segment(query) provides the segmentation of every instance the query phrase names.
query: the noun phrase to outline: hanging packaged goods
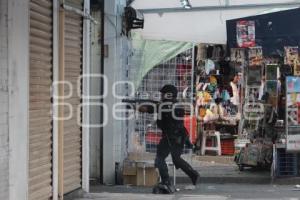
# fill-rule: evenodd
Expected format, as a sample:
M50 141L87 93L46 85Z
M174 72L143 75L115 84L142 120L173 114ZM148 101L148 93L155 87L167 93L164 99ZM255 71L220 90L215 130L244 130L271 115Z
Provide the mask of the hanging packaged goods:
M262 47L251 47L250 49L249 47L248 54L249 64L250 66L254 66L256 65L261 66L263 63L263 52Z
M299 118L300 114L300 78L298 77L296 77L290 76L286 78L286 86L287 90L286 99L286 109L287 115L286 113L287 127L287 151L300 151L300 122Z
M246 60L245 49L243 48L231 48L230 61L233 62L240 63L244 64Z
M294 62L298 60L299 59L298 56L298 47L294 46L296 47L284 47L284 53L285 51L284 60L284 64L288 65L293 66Z

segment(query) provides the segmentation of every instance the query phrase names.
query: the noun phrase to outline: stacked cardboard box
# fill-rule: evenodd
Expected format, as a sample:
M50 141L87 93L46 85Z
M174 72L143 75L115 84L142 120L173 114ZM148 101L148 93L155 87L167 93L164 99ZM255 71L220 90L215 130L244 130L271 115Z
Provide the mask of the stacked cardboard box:
M129 160L124 160L123 165L123 183L126 185L145 186L153 186L157 183L158 179L158 174L154 166L154 163L150 163L146 162Z

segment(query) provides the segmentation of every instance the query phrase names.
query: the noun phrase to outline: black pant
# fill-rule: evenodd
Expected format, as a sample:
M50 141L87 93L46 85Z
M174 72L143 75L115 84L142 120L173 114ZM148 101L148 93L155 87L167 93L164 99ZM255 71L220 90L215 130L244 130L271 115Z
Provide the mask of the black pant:
M170 152L171 154L172 159L174 166L175 164L176 169L181 169L191 178L195 176L197 176L197 172L184 160L180 157L183 151L183 144L179 144L174 140L168 140L168 138L167 137L163 137L157 147L157 152L155 162L155 167L157 167L159 171L161 179L162 179L162 183L166 184L170 184L170 180L168 172L168 168L166 163L165 160L169 154Z

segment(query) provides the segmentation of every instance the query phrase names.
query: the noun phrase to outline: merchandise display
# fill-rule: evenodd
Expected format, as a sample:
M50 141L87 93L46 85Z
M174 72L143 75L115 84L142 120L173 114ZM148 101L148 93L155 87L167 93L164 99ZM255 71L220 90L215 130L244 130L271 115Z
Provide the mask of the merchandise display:
M196 114L198 121L199 133L198 133L199 147L202 151L201 156L208 153L203 149L210 149L216 151L218 155L234 155L234 140L238 131L231 131L232 133L228 133L227 129L224 129L224 126L228 126L232 130L236 129L240 115L236 105L238 105L240 97L238 97L236 101L232 101L233 94L240 96L240 91L239 78L235 84L237 84L235 88L231 86L229 77L230 75L230 67L225 60L225 52L221 53L207 53L210 51L216 52L221 51L226 48L219 45L198 45L198 54L202 55L197 57L197 64L195 88L196 96L195 107L196 105ZM245 53L244 49L238 48L231 50L231 56L237 63L241 63L245 61ZM206 51L206 55L202 54ZM206 142L202 143L204 139ZM219 142L214 141L217 139Z
M297 60L295 60L293 65L294 69L294 76L300 76L300 62L297 58Z
M277 87L278 82L276 81L266 81L266 92L271 96L277 96L277 95L278 85Z
M266 80L269 81L276 81L278 78L278 65L273 64L270 64L266 65Z
M299 151L300 149L300 99L299 86L300 78L298 77L290 76L285 79L287 79L286 84L287 85L286 104L287 136L287 151Z
M258 65L254 65L256 66L249 66L247 74L247 84L250 85L260 85L262 77L262 67Z
M239 167L240 171L243 171L245 166L258 167L270 168L272 163L272 156L273 146L272 142L267 142L260 139L261 140L256 140L250 144L247 145L247 148L243 148L235 158L235 160L237 163Z
M240 170L244 170L245 167L260 167L270 169L273 159L273 144L285 141L284 123L281 127L277 125L280 120L284 121L284 118L279 119L278 111L286 108L281 104L279 102L281 97L285 94L285 90L281 88L285 80L280 78L281 66L278 57L264 57L262 47L247 47L244 50L248 56L243 62L248 64L244 66L247 69L244 74L245 86L244 95L242 103L242 114L239 126L239 135L237 141L248 141L244 143L237 142L235 143L236 153L235 160ZM298 104L293 104L287 107L288 124L295 126L299 124L299 113ZM298 89L300 90L300 82L297 80L287 80L287 91L294 91ZM289 51L291 53L286 55L285 61L290 64L295 62L295 48L285 48L285 51ZM290 101L297 102L298 96L294 94L286 96L288 102ZM232 56L232 52L237 51L233 48L231 51L231 58Z
M298 53L298 47L294 47L286 46L288 47L284 47L285 56L284 57L284 64L288 65L293 66L295 61L296 61L300 58L297 57L299 56Z
M241 20L239 21L238 21L236 25L237 35L237 45L244 48L247 47L254 47L255 45L255 22L253 21Z
M245 49L241 48L232 48L231 51L231 56L230 58L231 62L242 63L244 63L246 61L245 56Z
M263 54L262 47L252 47L251 48L250 47L248 52L249 62L249 66L261 66L263 63Z

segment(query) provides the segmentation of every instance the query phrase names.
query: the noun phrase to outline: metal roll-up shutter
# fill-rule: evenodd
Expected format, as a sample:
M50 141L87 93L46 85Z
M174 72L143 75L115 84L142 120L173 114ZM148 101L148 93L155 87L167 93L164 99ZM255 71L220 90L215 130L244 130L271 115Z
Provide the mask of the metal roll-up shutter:
M82 16L74 12L69 11L65 11L65 81L70 82L73 86L72 96L64 102L71 104L73 111L73 115L71 119L64 121L64 192L65 194L75 190L81 188L82 180L82 133L80 125L79 126L78 121L81 121L81 110L78 111L78 108L81 103L81 95L77 91L79 88L81 94L81 83L78 84L78 80L82 73L82 56L83 18ZM83 8L83 1L79 0L68 0L64 2L69 6L82 10ZM70 88L65 86L65 95L68 95L70 92ZM65 115L68 117L69 113L68 109L65 109Z
M52 0L30 0L30 85L29 124L30 133L29 138L29 200L46 200L51 199L52 195L52 114L51 92L52 78L52 73L53 47L52 45L53 35L52 31L53 27L53 21Z

